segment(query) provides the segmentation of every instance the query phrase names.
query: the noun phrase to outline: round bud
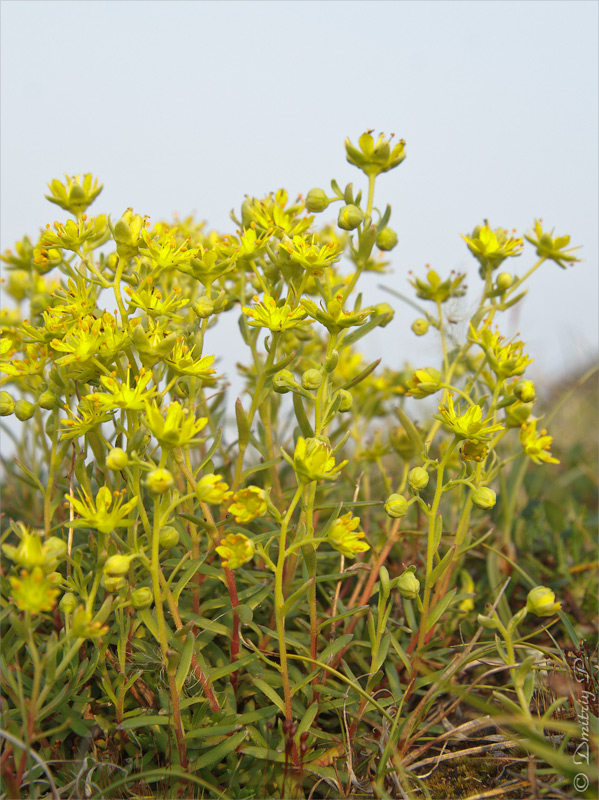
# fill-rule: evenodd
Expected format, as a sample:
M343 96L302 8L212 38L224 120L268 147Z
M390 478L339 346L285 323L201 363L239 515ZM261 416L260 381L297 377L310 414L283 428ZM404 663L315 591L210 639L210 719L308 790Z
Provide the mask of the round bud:
M305 206L307 211L313 213L318 213L324 211L328 206L330 202L324 190L319 188L314 188L309 191L305 201Z
M376 238L376 244L381 251L390 251L397 245L398 241L397 234L390 227L386 227L381 231L379 232Z
M110 470L117 471L121 471L130 463L128 455L122 448L117 447L112 449L106 458L106 465Z
M105 575L116 577L124 576L128 572L131 562L134 557L120 554L116 554L109 557L106 561L103 568Z
M298 386L296 381L292 372L284 369L278 372L273 379L273 388L275 392L282 394L287 393Z
M54 410L58 405L58 399L51 391L47 390L40 395L38 402L38 405L45 410Z
M402 518L407 514L408 508L408 504L406 499L403 495L394 493L389 496L385 504L385 513L392 518Z
M509 273L503 272L498 274L496 280L496 286L497 290L503 292L507 290L511 286L513 282L513 276Z
M310 390L318 389L322 385L323 377L321 371L313 368L305 371L302 375L301 381L303 388Z
M429 476L425 468L419 467L414 467L408 474L408 484L411 490L417 492L427 487L429 480Z
M204 319L210 317L214 313L215 309L214 302L210 298L203 294L192 306L193 310L200 319Z
M0 391L0 416L8 416L14 412L15 408L15 402L10 394L6 391Z
M329 373L333 372L338 364L339 358L339 354L337 350L333 349L331 353L327 358L325 362L325 370Z
M487 510L493 508L496 503L496 494L493 490L486 487L479 487L472 493L472 500L474 505L479 508Z
M132 592L131 597L131 601L134 608L139 610L151 606L153 599L153 594L150 588L146 587L142 587Z
M33 415L35 410L35 406L31 403L25 400L21 399L15 403L14 412L16 417L21 421L26 421L30 419Z
M341 208L339 213L337 222L338 226L344 230L351 231L358 227L362 221L364 217L362 210L357 206L352 204L350 204Z
M554 615L561 608L561 604L555 601L555 595L553 591L547 587L543 586L537 586L529 592L527 599L526 610L538 616L545 617Z
M418 596L420 589L420 582L415 575L413 569L408 569L395 581L395 585L400 594L403 598L413 600Z
M353 402L353 398L350 392L341 388L338 393L341 398L339 409L339 413L344 413L350 411L352 407Z
M373 316L385 316L385 318L378 323L378 326L383 328L387 326L392 320L395 314L395 312L391 305L387 303L381 303L373 306Z
M428 331L429 327L429 323L426 319L422 318L417 318L412 324L411 329L417 336L421 336L425 335Z
M168 549L176 546L179 541L179 532L174 526L164 526L159 533L159 543L161 548Z
M514 395L523 403L532 403L536 398L536 390L533 381L522 379L517 382L513 390Z
M77 600L75 596L72 592L68 592L64 594L59 603L59 607L61 611L65 614L69 614L73 612L77 606Z
M105 575L102 576L101 583L107 591L111 593L116 592L128 585L126 578L122 577Z
M169 490L174 484L174 479L172 475L168 470L161 468L157 468L148 474L146 484L151 492L155 494L163 494Z

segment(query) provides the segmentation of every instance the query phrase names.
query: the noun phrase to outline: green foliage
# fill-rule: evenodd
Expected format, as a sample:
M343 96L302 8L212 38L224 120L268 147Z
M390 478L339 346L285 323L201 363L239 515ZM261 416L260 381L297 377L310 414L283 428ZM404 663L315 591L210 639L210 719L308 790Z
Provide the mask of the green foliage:
M359 149L346 139L347 159L368 178L364 193L331 180L332 196L317 188L290 204L285 190L243 202L234 233L216 234L190 218L154 224L128 208L117 222L85 213L103 189L90 174L51 181L49 200L73 216L1 256L9 271L5 289L17 307L2 310L0 415L22 421L20 438L13 434L15 459L5 461L1 590L3 731L0 764L5 796L160 797L345 797L369 791L381 797L438 796L443 777L428 783L420 775L443 751L443 763L464 756L464 737L496 722L507 746L526 747L544 785L565 791L591 778L597 746L597 678L594 660L596 601L596 480L576 455L584 430L555 458L532 381L524 377L531 360L522 341L508 341L497 331L496 320L524 296L526 279L547 262L575 261L567 238L545 233L537 220L528 238L539 258L520 277L497 269L523 253L524 240L484 223L463 239L479 263L480 295L465 342L454 340L446 304L464 295L463 275L440 276L435 270L414 279L417 336L438 334L442 356L437 366L394 368L366 362L355 345L394 317L391 305L367 306L356 290L363 273L385 271L384 254L397 246L389 205L382 211L374 204L377 177L403 163L406 143L360 136ZM234 353L245 386L233 403L219 369L218 325L226 314L238 318L239 340L225 349ZM405 401L435 397L438 411L416 424ZM469 765L453 797L465 796L470 774L497 775L487 761ZM316 225L314 215L340 202L337 225ZM584 726L557 716L567 704L585 720ZM589 746L585 764L567 754L575 743ZM542 675L557 676L571 688L561 696ZM543 679L555 701L537 710ZM546 735L549 725L560 732L560 747Z

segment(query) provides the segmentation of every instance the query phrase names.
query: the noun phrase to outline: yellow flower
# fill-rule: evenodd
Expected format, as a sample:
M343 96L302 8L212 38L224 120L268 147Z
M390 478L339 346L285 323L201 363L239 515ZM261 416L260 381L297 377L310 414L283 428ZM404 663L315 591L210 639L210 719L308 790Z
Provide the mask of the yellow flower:
M465 569L460 572L461 580L461 588L460 592L466 594L474 594L475 589L473 580L471 576ZM464 614L474 610L474 601L472 597L468 597L461 601L458 607L460 612Z
M199 500L208 504L219 505L230 497L232 493L229 489L228 484L222 480L222 475L208 474L202 477L197 483L196 492Z
M107 241L110 234L105 215L101 215L96 218L87 219L87 215L83 214L77 221L69 220L65 223L55 222L54 226L56 233L52 232L48 223L47 228L43 233L40 242L42 246L50 247L63 248L77 253L85 241L98 246Z
M448 278L444 282L434 270L429 270L427 274L427 281L416 278L410 281L411 285L416 289L416 293L419 298L442 303L452 297L460 297L465 294L465 290L461 285L466 275L458 275L454 278Z
M360 524L360 519L352 516L351 512L349 512L337 519L328 532L327 537L329 544L348 558L354 558L359 553L367 551L370 547L366 542L359 541L365 537L362 531L356 530Z
M484 268L488 266L494 271L507 257L516 257L522 255L523 239L510 237L505 229L497 228L494 232L487 223L483 226L477 226L470 236L461 235L472 253Z
M190 349L180 337L176 342L170 354L165 360L168 366L172 368L174 372L180 375L187 375L198 378L205 382L210 382L215 370L211 368L215 356L211 355L195 358L194 353L195 346Z
M323 275L324 269L339 261L344 247L337 243L332 242L326 243L320 247L314 243L315 237L313 235L311 241L298 235L294 235L292 241L281 242L281 248L288 252L292 261L298 264L309 273L315 276Z
M543 220L535 220L534 225L534 233L527 234L525 237L530 243L537 247L537 255L547 259L552 260L561 267L565 269L567 265L581 260L572 254L580 247L566 249L570 242L570 236L553 237L553 231L550 233L544 233L541 224Z
M529 592L527 597L526 610L538 616L543 617L552 616L561 609L561 603L555 601L555 595L552 590L544 586L537 586Z
M360 149L355 148L348 137L345 141L346 155L348 162L358 167L368 176L374 176L390 170L398 166L405 158L405 140L400 140L391 151L390 145L393 135L387 140L382 133L375 144L370 130L361 135L358 141Z
M499 333L493 333L486 327L479 333L470 324L470 339L479 345L485 353L488 362L492 369L500 379L521 375L525 372L526 368L533 361L523 351L524 343L519 341L504 344L505 340Z
M168 315L172 318L181 319L175 316L175 312L189 304L189 298L180 298L181 292L182 291L179 287L175 286L170 294L164 300L161 292L155 287L146 288L137 292L127 285L124 290L129 297L129 310L139 308L151 317L156 317Z
M538 435L536 431L537 420L534 419L529 422L522 425L519 438L524 451L534 462L538 464L542 462L558 464L559 460L551 456L550 450L550 446L553 440L552 436L548 435L546 430L542 429Z
M127 371L127 381L126 385L117 380L115 376L102 375L99 379L108 392L97 392L87 395L86 398L93 400L95 404L99 405L106 411L113 410L117 408L138 411L143 410L148 399L158 394L157 389L147 390L147 386L153 376L151 371L147 371L142 367L137 377L135 387L130 389L130 370Z
M70 631L72 636L76 638L97 638L108 632L108 627L97 621L92 621L91 613L85 611L84 606L80 606L74 611Z
M52 195L46 195L46 199L76 216L83 213L102 191L104 185L98 185L98 179L93 177L91 173L81 175L71 176L65 175L66 184L55 178L48 186Z
M161 270L177 267L181 265L189 265L191 259L197 256L198 250L194 248L188 248L187 242L178 245L176 239L166 233L153 238L156 231L149 232L143 227L140 232L140 238L142 242L139 247L139 254L152 260L156 267Z
M171 472L168 469L158 468L148 474L146 481L146 483L151 492L155 494L163 494L171 488L174 484L174 479Z
M319 480L335 480L340 470L347 464L347 460L336 466L334 457L331 452L332 448L326 439L317 437L305 439L300 436L295 447L293 461L282 449L282 454L286 461L293 467L300 482L307 483Z
M164 415L163 409L159 408L155 402L145 402L145 415L148 428L164 448L182 447L194 442L197 436L207 423L207 418L200 418L196 420L193 415L183 408L179 402L175 401L169 405Z
M408 395L419 399L435 393L442 387L442 378L441 374L437 369L430 367L418 369L414 372L412 378L406 383L409 390Z
M503 426L499 424L492 424L492 417L482 419L482 409L476 404L469 407L465 413L461 414L460 408L455 409L451 394L448 398L447 407L439 406L440 415L434 415L436 419L441 420L449 430L461 439L468 439L474 441L482 441L491 437L493 433L503 430Z
M79 404L76 412L65 406L69 418L61 419L59 423L65 427L60 433L61 440L78 437L85 434L106 422L110 420L110 415L107 411L97 407L93 400L84 397Z
M95 356L111 359L118 352L129 343L129 336L124 330L120 329L114 317L106 312L98 319L90 314L77 320L76 326L62 339L54 338L50 343L53 349L67 354L56 359L57 365L64 365L76 362L87 362Z
M234 515L236 522L241 523L248 523L265 513L267 509L267 503L264 490L256 486L249 486L236 493L233 497L234 502L229 505L228 512Z
M223 567L231 569L235 569L245 564L251 560L254 554L255 546L252 540L240 533L229 534L222 540L220 545L215 548L217 552L223 560Z
M107 486L103 486L98 491L95 501L84 492L79 492L80 498L79 500L69 495L65 495L66 500L79 515L80 519L67 524L74 528L91 527L103 533L109 533L119 527L127 527L133 524L134 520L126 518L127 513L137 505L138 501L137 497L123 504L123 498L120 492L111 493ZM112 509L108 510L112 504Z
M12 590L12 598L17 607L22 610L37 614L43 611L50 611L54 608L59 591L54 585L50 577L45 576L41 567L35 566L30 574L27 570L21 570L20 577L8 577Z
M352 312L343 309L342 300L342 295L337 295L329 300L325 308L321 301L320 307L310 300L305 298L301 299L301 304L309 316L318 321L325 326L330 333L337 333L343 329L353 326L360 326L366 322L373 309L369 307L365 309Z
M253 298L256 304L253 308L247 307L242 307L243 313L249 318L248 325L256 327L264 327L274 332L288 330L302 325L302 321L306 316L306 311L301 308L292 309L286 301L276 301L272 296L265 294L263 301L259 303L257 295Z

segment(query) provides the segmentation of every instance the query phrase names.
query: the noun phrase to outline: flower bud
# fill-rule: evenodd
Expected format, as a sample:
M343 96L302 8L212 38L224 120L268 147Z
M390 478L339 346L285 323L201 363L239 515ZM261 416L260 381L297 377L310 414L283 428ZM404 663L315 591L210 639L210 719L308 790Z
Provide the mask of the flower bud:
M426 319L422 318L417 318L412 324L411 329L417 336L421 336L425 335L428 331L429 327L429 323Z
M299 387L294 377L293 373L285 369L278 372L273 379L273 388L275 392L282 394L288 393L290 391Z
M10 394L6 391L0 391L0 416L9 416L14 412L15 408L15 402Z
M31 403L25 400L21 399L15 403L14 412L16 417L21 421L26 421L30 419L33 415L35 410L35 406Z
M530 403L534 401L536 397L536 393L534 384L532 380L520 379L513 388L513 393L522 403Z
M386 327L393 319L395 312L391 305L387 303L381 303L372 307L373 311L373 315L378 317L382 316L386 317L378 323L378 326L382 328Z
M30 569L34 567L41 567L45 565L46 561L46 555L43 550L41 537L35 532L31 532L19 523L21 531L21 539L18 547L8 544L2 544L2 552L11 560L20 566Z
M116 554L109 557L106 561L103 568L104 574L113 577L118 577L123 576L128 572L131 562L135 556L131 555Z
M110 593L114 593L127 586L127 582L126 578L117 576L111 576L104 574L101 580L101 585Z
M406 461L408 461L415 455L416 449L413 442L405 430L401 427L397 427L390 432L389 437L389 442L391 446L400 457Z
M543 586L537 586L529 592L527 599L526 610L540 617L546 617L551 616L561 609L561 603L555 601L555 595L553 591L547 587Z
M376 244L381 251L390 251L398 244L398 238L396 232L388 227L386 227L379 232L376 238Z
M128 208L114 226L114 238L117 248L117 252L120 258L127 260L139 254L139 245L144 243L140 235L144 227L144 220L139 214L133 214L132 208Z
M408 484L412 491L417 492L425 488L428 484L429 480L429 476L425 468L419 467L414 467L408 474Z
M350 392L341 388L338 393L341 399L339 409L339 413L344 413L350 411L352 407L353 402L353 398Z
M497 630L498 626L497 621L490 617L480 614L479 614L477 618L478 624L484 628L488 630Z
M407 514L408 508L408 504L406 499L403 495L394 493L389 496L384 506L386 514L392 518L402 518Z
M475 461L479 462L484 460L487 456L489 451L489 446L482 441L472 440L465 440L461 448L460 454L462 459L466 461Z
M59 603L59 607L62 612L66 615L72 613L75 609L77 605L77 600L75 596L72 592L68 592L64 594Z
M339 354L337 350L333 349L331 353L327 358L325 362L325 370L329 373L333 372L338 364L339 358Z
M214 302L206 295L202 295L192 306L193 310L200 319L207 319L214 313L215 309Z
M496 494L493 490L486 487L479 487L472 493L472 501L475 506L482 509L490 509L494 507L496 503Z
M496 286L497 290L503 292L507 290L511 286L513 282L513 276L509 273L503 272L498 274L496 280Z
M416 398L421 398L435 393L441 388L442 382L442 378L441 373L436 369L431 367L427 367L415 371L411 379L407 381L407 385L409 392L409 396Z
M305 371L302 375L301 381L303 388L310 390L318 389L321 385L323 380L323 377L320 370L312 368Z
M418 596L420 589L420 582L414 574L416 568L412 567L403 572L401 576L395 580L395 586L403 598L413 600Z
M357 206L352 204L350 204L341 208L339 213L337 222L338 226L344 230L351 231L358 227L362 221L364 217L362 210Z
M174 479L172 475L168 470L161 468L157 468L148 474L146 481L146 484L151 492L155 494L163 494L169 490L174 484Z
M533 403L524 403L522 404L516 404L506 407L505 426L508 428L520 428L523 424L527 422L532 412L533 407Z
M120 446L112 449L106 458L106 465L110 470L117 471L123 470L130 462L127 454Z
M131 597L131 601L134 608L139 610L151 606L153 599L153 594L150 588L146 587L142 587L132 592Z
M58 405L58 398L49 390L45 390L40 396L38 400L38 405L45 410L54 410Z
M324 211L328 206L330 202L324 190L319 188L314 188L309 191L305 201L305 206L307 211L313 213L318 213Z
M180 536L178 530L172 526L164 526L159 533L159 543L161 548L168 549L174 547L178 544Z

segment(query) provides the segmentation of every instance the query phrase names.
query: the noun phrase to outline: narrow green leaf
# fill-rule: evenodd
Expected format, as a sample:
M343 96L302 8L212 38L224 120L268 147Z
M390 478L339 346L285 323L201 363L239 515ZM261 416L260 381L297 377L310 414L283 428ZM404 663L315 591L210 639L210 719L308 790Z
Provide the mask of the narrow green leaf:
M254 686L269 698L279 709L285 715L285 704L283 700L270 685L260 678L254 678L253 680Z
M190 669L193 654L194 640L194 635L190 632L187 636L184 646L180 662L176 672L175 681L177 692L180 694Z
M314 436L314 432L310 423L307 417L302 399L298 394L294 393L293 396L293 402L296 418L302 434L306 438L311 438Z
M417 429L401 407L396 407L395 412L399 419L417 453L424 451L424 445Z
M453 601L458 590L454 588L448 592L432 610L427 619L427 632L430 631L433 626Z
M213 766L223 761L226 756L233 751L243 742L247 735L247 731L243 730L232 735L216 746L211 748L194 762L194 771Z

